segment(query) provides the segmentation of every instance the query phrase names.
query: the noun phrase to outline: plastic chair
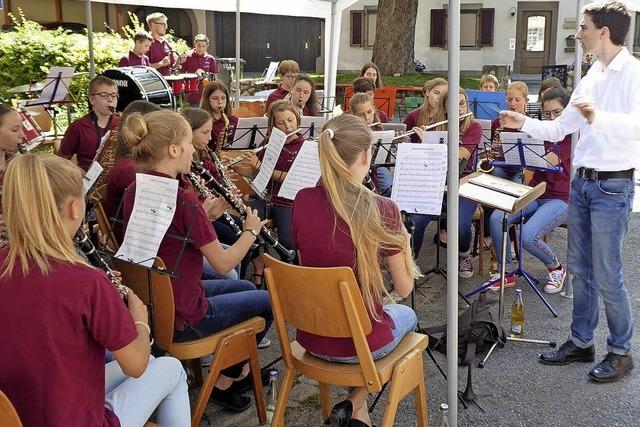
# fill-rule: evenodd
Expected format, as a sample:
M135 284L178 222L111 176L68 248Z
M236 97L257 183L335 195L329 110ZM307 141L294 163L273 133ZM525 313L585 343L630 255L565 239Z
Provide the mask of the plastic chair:
M215 334L196 340L178 343L173 341L174 329L175 308L172 287L169 276L114 258L115 267L121 272L125 284L132 289L144 303L153 305L152 313L155 342L172 356L181 361L195 361L196 369L200 367L199 358L215 353L213 362L201 388L192 411L192 426L197 427L206 408L212 390L222 370L231 366L247 361L249 362L253 383L253 391L260 425L266 424L266 410L257 349L256 334L264 330L266 321L260 317L254 317ZM160 258L156 258L155 268L164 269L164 264Z
M0 417L1 423L3 427L22 427L22 424L18 415L15 409L10 401L6 395L0 390Z
M328 384L356 387L365 387L371 392L380 392L384 383L391 382L381 427L389 427L393 425L399 401L415 390L417 425L428 426L427 402L422 353L427 348L428 336L411 332L405 336L396 349L383 358L374 362L365 337L373 329L352 270L347 267L325 268L300 267L284 263L266 255L265 260L267 267L264 271L272 305L272 309L284 359L285 371L271 425L283 426L284 414L295 376L301 373L319 382L323 418L329 417L331 407ZM290 342L285 324L307 332L328 337L353 338L360 364L332 363L313 356L295 341Z

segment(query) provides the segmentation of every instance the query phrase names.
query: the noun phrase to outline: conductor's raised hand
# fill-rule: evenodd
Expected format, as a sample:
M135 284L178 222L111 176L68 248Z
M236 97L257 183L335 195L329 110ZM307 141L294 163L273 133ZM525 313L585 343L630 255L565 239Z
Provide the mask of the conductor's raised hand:
M572 105L576 107L587 120L589 124L592 124L595 118L597 111L597 107L594 100L589 97L577 97L572 101Z
M514 111L504 110L499 113L500 126L512 129L520 129L524 125L525 119L524 115Z

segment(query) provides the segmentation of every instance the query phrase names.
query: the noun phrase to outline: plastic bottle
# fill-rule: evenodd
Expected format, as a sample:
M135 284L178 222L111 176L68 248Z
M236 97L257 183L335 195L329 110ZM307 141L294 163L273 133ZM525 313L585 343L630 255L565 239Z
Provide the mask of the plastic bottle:
M516 289L516 298L512 306L511 311L511 319L510 336L516 338L523 338L525 330L525 311L521 289Z
M439 409L438 416L437 420L435 424L435 427L448 427L449 423L448 419L449 409L448 404L444 403L441 403Z
M269 374L269 383L267 391L266 407L267 423L268 426L271 426L277 400L277 385L278 371L272 370Z

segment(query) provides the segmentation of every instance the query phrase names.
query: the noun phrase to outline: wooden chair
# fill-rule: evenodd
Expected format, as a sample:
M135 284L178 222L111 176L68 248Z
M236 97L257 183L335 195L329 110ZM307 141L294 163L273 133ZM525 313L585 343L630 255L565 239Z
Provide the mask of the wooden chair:
M242 107L233 108L232 111L232 115L233 115L239 118L245 118L256 117L252 111L251 111L246 107L244 107L240 106Z
M331 407L328 384L356 387L365 387L371 392L380 392L383 384L392 381L381 426L388 427L393 425L399 401L415 389L417 425L424 426L428 425L427 405L422 353L428 344L428 337L412 332L405 336L396 349L384 358L373 361L365 336L371 332L372 326L352 270L348 267L326 268L309 268L286 264L266 255L265 275L285 365L285 370L272 422L273 426L283 426L284 414L295 376L299 372L319 382L323 418L329 417ZM290 342L285 324L318 335L330 337L353 338L360 364L333 363L317 358L309 353L296 341Z
M259 101L243 102L241 100L240 105L241 108L246 108L253 116L251 117L262 117L265 113L264 109L264 105L263 103Z
M473 249L473 256L478 256L478 266L479 274L484 274L484 255L483 257L484 249L484 211L481 205L478 206L473 216L472 223L476 224L475 229L475 233Z
M266 412L261 375L257 351L256 334L264 330L265 322L263 318L254 317L218 333L196 340L177 343L173 342L175 309L170 277L121 260L114 259L115 268L121 272L125 284L131 288L145 304L153 303L153 316L154 338L157 344L175 358L182 361L194 361L199 368L199 359L210 354L216 354L213 362L201 388L192 411L192 426L197 427L206 408L212 390L222 370L242 362L249 361L253 383L253 389L260 425L266 424ZM165 267L161 259L156 258L155 267L162 269Z
M0 390L0 424L4 427L22 427L22 424L18 415L15 409L10 401L6 395Z
M110 251L114 253L118 251L119 245L112 230L110 221L102 203L106 196L106 184L96 189L92 197L92 201L95 207L96 218L98 226L104 246Z

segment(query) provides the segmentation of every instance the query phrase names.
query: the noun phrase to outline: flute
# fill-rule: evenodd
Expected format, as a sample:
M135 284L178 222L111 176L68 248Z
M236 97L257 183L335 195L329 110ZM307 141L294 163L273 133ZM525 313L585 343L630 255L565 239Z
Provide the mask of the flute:
M226 167L231 167L241 162L247 158L246 155L247 153L244 154L236 157L229 161ZM267 145L266 143L265 145L256 148L250 151L254 153L255 154L257 154L266 149Z
M444 120L439 122L438 122L425 126L422 127L423 131L426 131L431 129L448 123L448 120ZM412 129L410 131L397 135L393 138L394 142L396 140L405 138L416 133L416 131ZM473 114L472 112L469 112L464 114L459 117L459 121Z

